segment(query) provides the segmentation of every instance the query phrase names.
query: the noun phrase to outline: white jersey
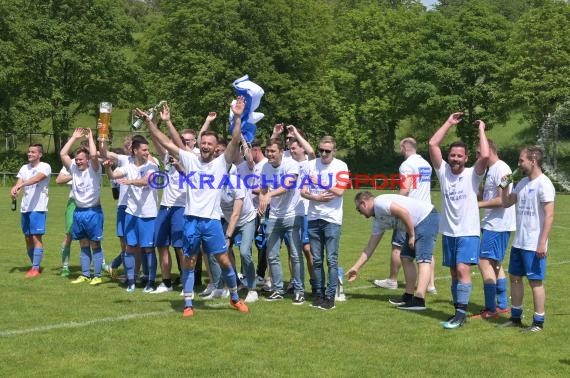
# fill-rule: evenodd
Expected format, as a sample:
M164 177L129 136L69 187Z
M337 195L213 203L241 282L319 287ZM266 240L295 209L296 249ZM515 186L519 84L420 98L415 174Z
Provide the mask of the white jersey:
M168 185L164 188L162 192L162 196L160 205L168 207L184 207L186 203L185 188L180 186L181 173L177 171L174 165L169 162L170 157L168 153L166 153L164 159L164 165L168 175L169 179Z
M224 186L222 192L220 200L220 204L224 219L228 222L230 221L235 200L239 199L243 199L243 204L238 222L237 222L236 227L240 227L253 220L256 218L257 211L253 206L251 198L248 193L248 190L241 179L235 175L231 175L229 179L229 184Z
M48 194L48 190L51 172L51 166L44 162L40 162L34 167L30 164L23 165L18 172L17 177L25 181L30 179L40 173L45 175L46 177L36 184L22 187L23 193L20 210L21 213L32 212L42 212L47 211L49 198Z
M299 190L304 177L309 177L309 160L302 160L304 161L298 162L299 166L299 176L297 182L297 190ZM299 201L296 207L295 212L295 216L304 216L308 214L308 210L310 201L307 199L300 196Z
M259 188L261 180L260 180L263 167L268 161L267 158L263 158L261 161L255 164L252 174L255 175L250 177L246 180L243 178L248 186L253 189L254 188ZM252 201L255 208L258 209L259 207L259 196L252 193Z
M91 161L88 161L88 168L82 171L76 165L75 161L72 161L69 170L72 176L72 185L73 197L78 208L88 208L100 206L101 176L101 165L97 171L93 169Z
M499 232L512 231L516 230L516 220L515 207L513 206L506 209L502 207L488 208L483 209L483 218L481 221L481 228L487 230ZM503 176L511 174L512 172L508 165L503 160L498 160L488 169L485 180L482 200L488 201L500 196L498 188ZM509 187L508 190L512 190L512 183Z
M542 174L533 180L531 180L527 177L523 178L514 188L513 193L517 195L516 214L516 231L513 243L513 247L531 251L537 251L540 234L544 224L544 213L543 204L553 202L555 198L555 190L553 184L546 175Z
M434 206L424 201L397 194L388 194L377 196L374 200L374 217L375 217L372 228L372 235L382 235L386 229L398 229L407 233L407 230L404 222L391 214L390 207L393 202L405 208L410 213L414 228L431 213L434 208Z
M59 173L59 174L71 177L71 175L67 168L64 166L63 165ZM69 181L65 184L68 185L70 189L69 194L69 198L73 198L73 194L72 185L73 184L72 180ZM72 159L72 163L73 162L76 160Z
M309 176L317 176L320 183L309 187L309 193L317 195L323 193L328 188L336 186L338 182L337 180L339 173L344 173L345 177L348 173L348 168L345 162L335 158L327 165L322 163L321 157L309 162ZM341 225L343 217L343 196L336 196L331 201L327 202L309 201L308 220L324 220L328 222Z
M128 186L123 185L119 185L119 197L117 203L118 206L126 206L127 204L127 194ZM123 167L131 163L133 163L134 160L133 160L132 156L125 155L121 154L117 154L117 168Z
M149 185L140 186L132 185L122 185L127 187L127 204L126 213L141 218L153 218L157 216L157 207L158 199L157 190ZM138 166L133 163L127 165L116 169L123 174L125 179L136 180L143 178L149 174L158 170L158 166L149 160L145 164Z
M263 166L260 181L260 188L266 189L270 192L275 190L281 188L286 178L285 176L290 177L299 175L299 166L297 162L290 158L288 159L282 159L281 163L278 167L274 167L268 162ZM295 209L299 200L300 193L297 187L297 176L294 179L294 187L290 189L285 193L271 198L269 218L282 218L295 216Z
M186 172L186 176L182 184L186 192L186 198L185 215L219 220L221 217L220 198L221 194L221 184L223 180L228 178L227 172L230 166L226 161L224 153L207 163L202 162L201 158L190 152L180 149L179 152L179 159Z
M432 168L428 162L421 156L417 154L412 154L399 166L399 173L407 178L411 175L417 175L412 178L412 186L408 194L408 197L418 199L431 204L431 182Z
M440 218L440 231L443 235L455 237L466 236L480 236L480 231L479 210L477 196L479 184L482 179L483 175L479 176L475 173L474 167L466 168L458 175L453 174L449 165L446 161L442 161L440 168L436 172L440 182L441 193L442 197L442 215Z

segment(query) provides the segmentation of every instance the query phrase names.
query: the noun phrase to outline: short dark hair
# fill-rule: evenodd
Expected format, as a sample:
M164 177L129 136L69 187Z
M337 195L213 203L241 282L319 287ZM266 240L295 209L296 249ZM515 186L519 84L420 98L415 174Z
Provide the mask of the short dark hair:
M271 146L275 144L276 145L277 145L279 150L283 150L284 149L284 145L283 141L279 138L270 138L266 144L266 148Z
M203 132L200 137L201 138L205 136L214 136L216 140L217 143L220 143L220 138L219 138L217 133L216 132L211 130L206 130L208 131Z
M455 147L463 148L465 152L466 155L468 152L467 144L465 142L461 141L455 141L450 145L449 150L450 150Z
M540 166L542 166L542 162L544 157L544 152L541 147L537 146L528 146L523 149L523 151L526 151L526 155L527 159L536 161L536 163Z
M43 145L40 143L33 143L28 146L30 147L35 147L39 149L41 154L43 154Z
M133 140L131 146L131 151L135 152L134 151L135 149L139 149L141 146L142 145L147 145L149 144L145 137L141 137L139 138L133 138Z
M76 157L79 153L83 153L87 155L88 156L90 156L90 152L88 148L85 146L79 146L75 151L74 157L75 155Z
M371 192L367 191L363 191L356 194L355 197L354 201L357 202L366 200L370 198L374 198L374 196Z

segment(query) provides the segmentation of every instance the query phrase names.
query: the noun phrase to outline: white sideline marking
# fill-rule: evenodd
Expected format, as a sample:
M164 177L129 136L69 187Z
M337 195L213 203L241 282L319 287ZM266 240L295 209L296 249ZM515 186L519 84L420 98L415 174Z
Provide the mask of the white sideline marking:
M169 309L171 310L142 313L129 314L115 317L109 317L84 321L82 322L71 322L48 325L21 329L0 331L0 337L7 337L17 335L25 334L48 331L56 329L63 329L84 327L99 323L113 322L153 316L158 316L174 312L174 309Z

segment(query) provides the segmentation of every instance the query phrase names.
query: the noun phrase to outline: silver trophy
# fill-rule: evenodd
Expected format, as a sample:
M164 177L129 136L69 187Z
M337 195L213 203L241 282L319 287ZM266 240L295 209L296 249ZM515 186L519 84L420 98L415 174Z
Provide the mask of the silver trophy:
M146 111L145 112L145 113L151 121L154 118L158 112L162 111L163 106L167 103L164 99L158 103L158 104L151 108ZM135 112L133 110L132 122L131 127L136 130L140 129L144 122L144 118L136 116Z

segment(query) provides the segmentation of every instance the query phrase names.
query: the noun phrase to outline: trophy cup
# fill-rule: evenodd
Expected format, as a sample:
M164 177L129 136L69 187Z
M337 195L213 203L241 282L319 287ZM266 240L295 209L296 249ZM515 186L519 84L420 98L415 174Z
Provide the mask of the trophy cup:
M146 111L145 113L151 121L155 117L157 112L161 111L163 107L167 102L163 100L158 103L158 104L151 108ZM144 122L144 119L135 115L133 111L133 118L132 116L133 121L131 125L132 128L136 130L140 129Z
M99 119L100 123L98 125L98 141L109 141L109 134L111 117L112 105L110 102L101 102L99 105L99 111L100 115Z

